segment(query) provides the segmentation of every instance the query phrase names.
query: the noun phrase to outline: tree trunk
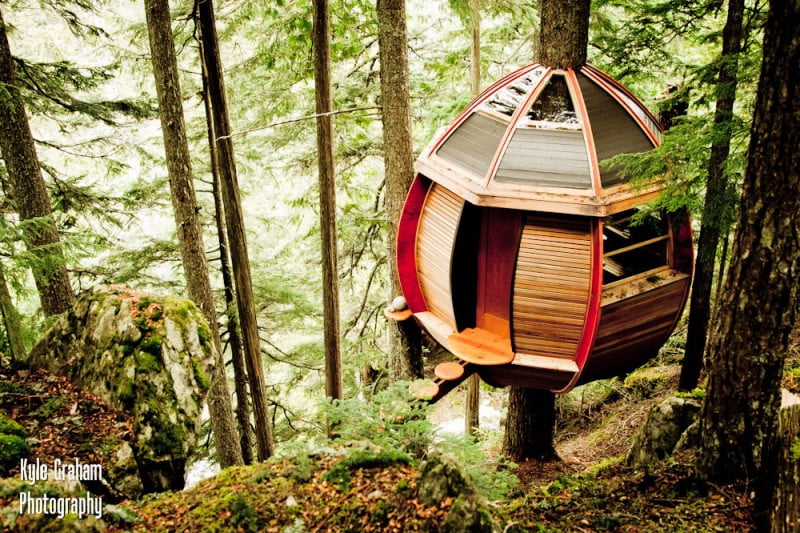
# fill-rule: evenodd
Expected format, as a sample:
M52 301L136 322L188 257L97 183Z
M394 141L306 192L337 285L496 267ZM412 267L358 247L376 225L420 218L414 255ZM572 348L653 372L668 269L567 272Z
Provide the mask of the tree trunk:
M528 459L552 459L557 457L553 445L555 421L555 395L549 391L511 387L509 393L509 399L508 412L503 447L503 452L514 461L522 461Z
M775 476L770 507L769 531L773 533L794 533L800 529L800 462L797 457L797 442L800 442L800 404L795 404L781 409L779 414L777 452Z
M727 231L728 222L724 218L728 196L728 179L724 169L730 151L731 129L737 84L738 59L741 46L741 38L744 9L744 0L729 0L727 19L723 34L723 42L717 86L717 98L714 119L713 137L708 168L708 177L692 287L686 346L678 389L686 391L693 389L697 386L702 368L711 308L711 292L718 247L721 233Z
M236 172L221 62L220 61L214 16L211 0L200 0L198 4L201 27L203 62L208 76L213 125L216 137L216 149L228 239L236 288L238 310L249 380L255 423L258 459L264 461L274 453L272 429L269 418L267 399L251 276L243 216Z
M471 16L470 25L471 40L470 81L470 88L473 95L477 96L481 88L481 64L480 41L481 19L479 0L470 0L470 12ZM480 378L477 373L467 378L467 391L465 407L465 433L475 435L480 423Z
M2 316L6 332L6 336L8 341L12 360L20 360L24 359L27 352L24 345L24 341L20 316L16 308L13 303L2 266L0 264L0 312Z
M580 67L586 63L588 39L588 30L590 11L590 0L542 0L539 5L541 21L539 52L539 62L548 67L563 69Z
M184 121L176 58L172 34L168 0L145 0L145 5L153 68L158 99L171 196L185 277L190 298L202 309L208 321L215 347L214 361L215 365L208 401L218 458L223 467L243 463L231 408L221 353L221 346L199 219Z
M11 185L14 205L20 219L23 236L26 246L34 258L32 270L43 311L46 316L62 313L71 307L74 298L56 226L53 220L49 195L40 167L33 138L18 85L14 62L9 45L4 21L0 12L0 153L5 163Z
M549 391L535 390L510 386L508 412L505 430L504 447L505 453L517 460L528 458L556 458L553 445L555 417L555 394ZM546 66L563 69L570 68L579 68L585 64L588 39L589 0L543 0L540 4L541 25L539 51L539 62Z
M389 289L389 301L401 293L395 258L397 222L400 218L406 195L414 177L409 95L409 83L405 0L378 0L376 4L378 23L384 158L386 194L387 238L387 266L390 278ZM390 381L422 377L421 331L417 324L411 320L401 322L389 322L388 327L389 351L388 363Z
M703 477L716 481L733 479L750 480L758 497L757 506L762 511L769 505L768 472L776 467L766 459L772 457L780 398L779 390L790 334L800 311L800 153L800 73L800 2L772 1L766 23L763 48L764 52L751 132L751 138L731 261L708 350L710 369L702 422L702 435L697 467Z
M322 273L323 292L324 338L326 378L326 393L329 398L339 399L343 397L342 388L338 278L336 220L336 201L332 117L328 113L332 112L331 95L330 36L328 5L328 0L313 0L313 23L312 44L314 55L317 139L319 182Z
M226 317L227 321L228 341L234 373L234 387L237 403L235 411L239 436L244 464L251 464L253 460L253 450L254 440L250 422L250 405L248 393L247 376L237 314L234 308L236 304L234 284L231 272L228 243L226 233L224 208L221 190L220 175L208 83L206 71L203 67L203 96L208 134L211 171L216 223L220 257L220 270L222 274Z

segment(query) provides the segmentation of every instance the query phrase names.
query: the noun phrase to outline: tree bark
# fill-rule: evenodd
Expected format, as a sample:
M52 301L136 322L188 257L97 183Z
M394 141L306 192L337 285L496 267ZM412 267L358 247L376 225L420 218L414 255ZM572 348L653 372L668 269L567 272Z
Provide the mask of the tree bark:
M210 98L206 69L203 67L203 97L207 124L215 215L220 258L220 270L222 274L225 309L227 320L228 342L234 374L234 388L237 401L235 411L239 436L244 464L252 464L254 440L250 422L250 403L248 393L247 374L237 316L235 309L236 299L230 264L228 242L226 233L224 208L221 190L221 184Z
M509 399L508 412L503 447L504 454L515 461L522 461L528 459L552 459L557 457L553 445L555 421L555 395L549 391L511 387L509 393Z
M797 444L800 440L800 404L795 404L781 409L779 416L776 467L770 508L769 531L773 533L794 533L800 529L800 462L797 457Z
M414 177L409 95L408 51L406 24L405 0L377 0L377 10L380 68L386 198L387 234L387 266L389 274L389 300L400 294L401 290L396 268L395 254L397 223L401 215L406 195ZM390 381L422 377L421 330L413 320L401 322L389 322L388 327L389 352L388 361Z
M741 39L744 10L744 0L729 0L727 18L723 33L723 43L717 85L717 96L714 119L713 134L701 227L698 241L694 277L692 285L686 347L680 375L679 389L686 391L693 389L697 386L702 369L709 320L711 312L711 293L718 247L721 233L727 231L728 222L723 217L727 210L725 204L728 200L728 179L724 169L730 152L731 128L738 78L738 59L741 47Z
M43 311L46 316L62 313L71 307L74 298L57 229L53 219L48 190L43 178L19 85L3 19L0 12L0 153L5 163L12 190L13 202L20 219L25 245L34 257L32 270Z
M338 281L336 219L336 200L332 118L328 113L332 112L331 93L330 39L328 0L313 0L313 23L312 44L314 53L317 141L319 182L322 274L323 292L324 338L326 379L326 393L329 398L339 399L343 398L341 367L340 322Z
M480 0L470 0L470 32L471 36L470 87L472 94L476 96L480 93L481 85L481 62L480 39L481 23ZM467 378L467 390L465 408L465 433L475 435L480 424L480 378L477 373Z
M765 28L764 52L752 126L747 165L731 261L708 350L710 369L702 422L702 437L697 463L699 474L714 481L737 479L750 481L757 495L757 507L763 511L769 505L768 472L776 466L769 461L776 438L777 415L780 402L779 389L791 331L797 320L800 309L800 153L800 65L800 1L772 1Z
M578 68L586 63L588 40L588 30L590 11L590 0L542 0L539 5L541 21L539 52L539 62L546 66L559 69Z
M19 313L13 303L11 295L9 291L4 271L0 264L0 312L2 316L11 353L12 360L20 360L24 359L27 352L25 348L21 321Z
M190 298L202 309L208 321L215 347L214 362L215 366L208 401L218 458L223 467L239 464L243 462L233 417L221 353L221 346L198 212L187 140L186 136L178 75L177 62L172 34L168 0L145 0L145 7L155 82L158 99L171 196L185 277Z

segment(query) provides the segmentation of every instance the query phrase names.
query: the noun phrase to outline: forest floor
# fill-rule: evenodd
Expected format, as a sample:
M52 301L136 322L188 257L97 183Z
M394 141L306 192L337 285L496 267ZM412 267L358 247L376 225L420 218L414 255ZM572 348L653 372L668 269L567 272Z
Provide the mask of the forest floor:
M706 484L694 477L691 451L668 458L647 472L627 467L623 461L633 434L652 406L676 393L679 351L667 349L658 361L623 380L617 379L585 388L560 400L556 450L561 460L548 462L528 461L513 469L520 482L507 499L490 503L496 525L504 532L618 531L631 532L666 531L670 532L753 531L750 497L743 486ZM189 490L106 507L103 526L112 531L204 531L213 523L217 531L435 531L454 502L448 497L437 505L424 505L416 495L416 468L390 458L350 464L343 471L340 458L320 456L227 470ZM63 379L38 370L0 368L0 412L20 422L32 437L31 456L46 462L56 458L105 463L103 442L131 439L129 418L106 407L100 400L78 390ZM42 523L17 514L18 468L11 465L0 482L0 527L15 530L41 531ZM783 384L793 392L800 392L800 337L795 336ZM460 405L457 397L447 416L455 415ZM58 520L48 521L49 530L59 530ZM499 398L503 392L486 392Z

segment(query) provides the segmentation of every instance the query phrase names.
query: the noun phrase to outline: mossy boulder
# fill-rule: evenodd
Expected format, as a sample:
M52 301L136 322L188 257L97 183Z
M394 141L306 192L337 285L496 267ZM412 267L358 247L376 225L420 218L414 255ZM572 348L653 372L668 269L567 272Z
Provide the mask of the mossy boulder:
M635 467L648 467L677 451L678 445L685 433L691 428L698 428L692 424L698 419L702 404L696 399L677 397L671 397L654 406L633 438L631 446L626 459L628 464Z
M198 443L200 417L209 380L215 347L207 335L208 325L201 310L188 300L144 294L123 288L94 288L79 296L71 310L61 315L32 350L28 358L30 364L67 377L83 389L100 397L113 407L133 414L135 439L132 449L144 492L179 489L183 487L186 461ZM126 483L135 486L128 477Z

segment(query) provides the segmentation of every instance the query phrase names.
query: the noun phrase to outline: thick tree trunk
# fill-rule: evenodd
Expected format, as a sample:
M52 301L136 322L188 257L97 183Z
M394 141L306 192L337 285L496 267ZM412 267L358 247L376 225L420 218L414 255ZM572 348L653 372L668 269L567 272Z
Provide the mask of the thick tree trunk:
M529 458L556 458L553 445L555 418L555 394L547 391L510 387L508 413L505 430L504 449L509 456L518 460ZM588 39L589 0L542 0L539 7L541 19L539 54L538 61L546 66L562 69L571 68L578 68L585 64Z
M237 403L235 411L244 464L252 464L254 440L250 422L250 405L248 390L246 367L236 311L235 289L230 266L229 249L226 232L224 208L221 190L221 184L210 98L208 86L207 73L203 68L203 97L207 124L215 215L220 257L220 270L222 274L225 306L227 320L228 342L234 374L234 387Z
M313 5L314 20L312 41L314 54L316 113L319 183L322 273L323 291L324 335L326 382L326 392L329 398L339 399L343 398L341 367L340 324L337 255L336 214L336 200L332 118L328 113L332 112L331 93L330 39L328 0L314 0Z
M481 23L480 0L470 0L470 31L471 35L470 88L473 95L477 96L481 88L481 63L480 40ZM465 406L465 433L475 436L480 422L480 377L474 373L467 381L467 390Z
M800 311L800 153L800 65L800 1L772 1L765 28L764 51L737 227L733 245L732 258L708 351L710 370L702 422L702 436L697 465L700 474L711 480L750 480L758 497L757 506L763 510L769 505L768 472L776 467L769 461L776 438L777 415L780 402L779 388L791 332Z
M727 19L723 34L723 45L717 85L717 98L714 119L714 132L708 168L708 176L692 287L686 346L679 385L680 390L689 391L697 386L702 368L711 308L711 295L717 251L721 232L727 231L727 221L722 218L726 210L728 183L724 168L730 151L731 127L738 77L738 59L741 46L741 38L744 9L744 0L729 0Z
M212 120L216 137L216 149L227 232L237 296L237 306L248 373L255 425L258 460L265 460L274 453L272 429L269 418L266 390L252 285L251 272L233 151L221 63L219 56L212 0L202 0L198 2L203 48L203 61L208 77L211 100Z
M503 451L511 460L520 461L528 459L552 459L557 457L553 445L555 421L555 395L549 391L511 387L509 393L508 412L503 447Z
M377 0L377 5L384 157L386 194L387 238L387 266L390 278L388 300L402 294L396 268L395 254L397 222L400 218L406 195L414 177L410 113L409 84L405 0ZM389 351L388 365L390 381L419 378L422 374L421 332L416 322L408 321L388 324Z
M590 10L590 0L542 0L539 5L541 21L539 52L539 62L546 66L563 69L580 67L586 63L588 39L588 30Z
M172 35L168 0L145 0L145 5L153 68L158 99L169 181L177 232L189 296L203 311L209 323L215 347L215 366L208 401L218 458L222 467L239 464L243 462L230 403L221 351L217 318L212 295L194 188L179 85L177 63Z
M14 204L20 219L25 245L34 257L32 270L44 314L49 316L63 312L71 307L74 298L56 226L53 220L49 194L43 178L23 101L18 86L18 82L4 22L0 12L0 153L5 163L11 185Z

